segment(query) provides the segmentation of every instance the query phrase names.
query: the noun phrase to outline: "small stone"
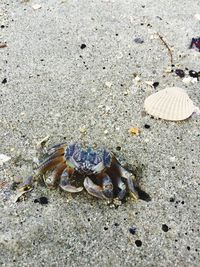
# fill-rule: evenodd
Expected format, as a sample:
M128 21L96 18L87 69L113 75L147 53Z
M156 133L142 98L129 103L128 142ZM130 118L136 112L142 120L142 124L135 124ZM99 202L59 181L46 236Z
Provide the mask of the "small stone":
M82 49L86 48L86 45L85 44L81 44L80 48Z
M136 240L135 243L137 247L141 247L142 245L142 241L140 240Z
M189 72L189 76L194 78L198 78L198 72L194 71L195 70L190 70Z
M150 127L150 125L146 124L145 123L144 128L149 129Z
M176 161L176 157L174 156L175 157L171 157L169 158L170 162L175 162Z
M185 77L185 72L181 69L176 69L175 72L175 74L181 78Z
M169 228L166 224L164 224L162 225L162 229L164 232L168 232Z
M134 37L134 42L138 44L140 44L144 43L144 40L142 38L138 37L136 37L135 39Z
M153 85L154 89L155 88L159 86L159 82L154 82Z
M4 165L3 164L11 159L12 158L8 156L3 154L0 154L0 166Z
M188 77L183 78L182 82L183 80L183 83L187 84L194 83L198 82L197 78L194 78L190 76Z
M88 133L87 132L86 128L83 127L79 129L80 133L84 134Z
M133 236L136 232L136 228L134 227L131 227L130 226L129 231Z
M6 84L7 82L7 78L5 78L2 80L2 84Z
M34 4L36 5L32 5L32 8L35 10L41 9L42 6L38 4Z
M40 197L40 198L34 200L34 203L41 203L39 204L44 205L48 204L48 198L44 197Z
M109 88L111 88L112 84L112 82L105 82L105 85Z

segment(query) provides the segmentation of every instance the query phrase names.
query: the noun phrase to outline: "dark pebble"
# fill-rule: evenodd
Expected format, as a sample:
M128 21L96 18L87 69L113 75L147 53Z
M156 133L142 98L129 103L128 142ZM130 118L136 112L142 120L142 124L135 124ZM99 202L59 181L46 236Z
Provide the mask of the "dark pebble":
M162 229L164 232L168 232L169 228L166 224L164 224L162 225Z
M144 40L142 38L138 37L136 37L135 39L134 37L134 42L138 44L140 44L144 43Z
M159 82L154 82L153 85L154 89L155 88L159 86Z
M198 51L200 52L200 37L198 38L192 38L192 40L189 48L191 48L189 49L193 48Z
M39 204L44 205L48 204L48 199L45 197L41 197L39 198L34 200L34 203L41 203Z
M142 241L140 240L136 240L135 243L137 247L141 247L142 245Z
M149 129L150 127L150 125L146 124L145 123L144 128Z
M7 82L7 78L5 78L2 80L2 84L6 84Z
M185 77L185 72L181 69L176 69L175 71L176 75L180 77L181 78Z
M198 72L194 71L195 70L190 70L189 72L189 76L190 76L194 78L198 78Z
M80 48L82 49L86 48L86 45L85 44L81 44Z
M117 151L120 151L121 149L120 145L119 147L118 145L116 148Z
M133 236L136 232L136 228L135 227L131 227L130 229L129 227L129 231Z

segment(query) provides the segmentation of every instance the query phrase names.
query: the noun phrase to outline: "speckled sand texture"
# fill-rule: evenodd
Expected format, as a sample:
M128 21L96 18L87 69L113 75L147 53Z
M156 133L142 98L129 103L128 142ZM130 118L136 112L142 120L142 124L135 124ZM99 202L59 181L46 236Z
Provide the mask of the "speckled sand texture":
M200 106L200 82L186 84L174 73L166 71L171 65L168 50L156 33L158 32L172 49L174 64L179 68L200 71L200 53L189 47L191 39L199 36L200 22L195 14L200 13L200 0L155 1L149 0L23 0L0 0L0 42L6 42L7 46L0 49L0 153L11 157L0 169L0 267L29 267L96 266L100 267L121 266L148 267L200 267L200 229L199 224L200 208L200 117L193 117L185 121L176 123L153 119L148 115L144 116L143 104L146 97L158 90L173 86L184 88L196 106ZM13 203L13 198L16 192L10 189L11 184L30 175L37 159L35 153L36 144L48 135L50 136L49 146L60 142L73 140L94 142L115 152L129 163L142 169L141 187L151 195L152 201L148 202L140 200L136 203L129 200L117 208L111 207L102 201L94 198L85 192L73 195L50 189L39 185L24 201ZM139 127L140 135L130 135L128 131L131 127ZM50 202L46 205L42 205L34 200L46 196ZM148 85L145 81L160 82L156 89ZM34 9L33 5L41 5L40 9Z

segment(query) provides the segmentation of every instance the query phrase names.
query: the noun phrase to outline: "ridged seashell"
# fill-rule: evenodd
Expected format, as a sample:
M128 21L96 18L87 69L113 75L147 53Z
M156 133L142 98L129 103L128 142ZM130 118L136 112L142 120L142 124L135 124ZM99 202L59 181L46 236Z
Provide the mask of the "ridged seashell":
M163 90L158 91L158 92L153 94L146 98L144 105L145 111L149 114L157 118L165 119L166 120L177 121L184 120L191 116L193 112L197 109L194 105L192 101L184 90L180 88L176 87L170 87Z

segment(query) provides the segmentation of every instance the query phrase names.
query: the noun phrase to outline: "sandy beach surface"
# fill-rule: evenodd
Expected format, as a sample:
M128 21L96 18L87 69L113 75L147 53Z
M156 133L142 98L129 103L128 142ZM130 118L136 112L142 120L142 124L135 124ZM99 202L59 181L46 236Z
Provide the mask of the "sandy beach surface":
M195 105L200 107L200 81L183 83L183 79L170 70L172 63L174 69L183 69L188 77L188 70L200 71L200 53L194 49L189 49L192 38L200 37L200 0L155 1L149 0L23 0L0 0L0 43L4 44L0 49L0 153L6 161L0 165L0 266L8 267L63 266L92 266L105 267L109 266L160 267L170 266L185 267L200 267L200 229L199 225L200 211L200 116L195 116L180 122L174 122L155 119L144 113L144 101L147 96L168 86L177 86L185 89ZM13 189L13 182L19 182L31 174L37 160L36 149L39 142L49 135L48 146L63 142L77 141L95 143L112 151L129 164L141 170L140 187L151 196L151 202L140 200L134 202L129 198L121 205L115 207L93 197L85 191L79 194L72 194L38 185L23 201L13 202L17 192ZM139 127L139 135L129 134L130 127ZM37 201L42 197L48 198L48 204L43 205Z

